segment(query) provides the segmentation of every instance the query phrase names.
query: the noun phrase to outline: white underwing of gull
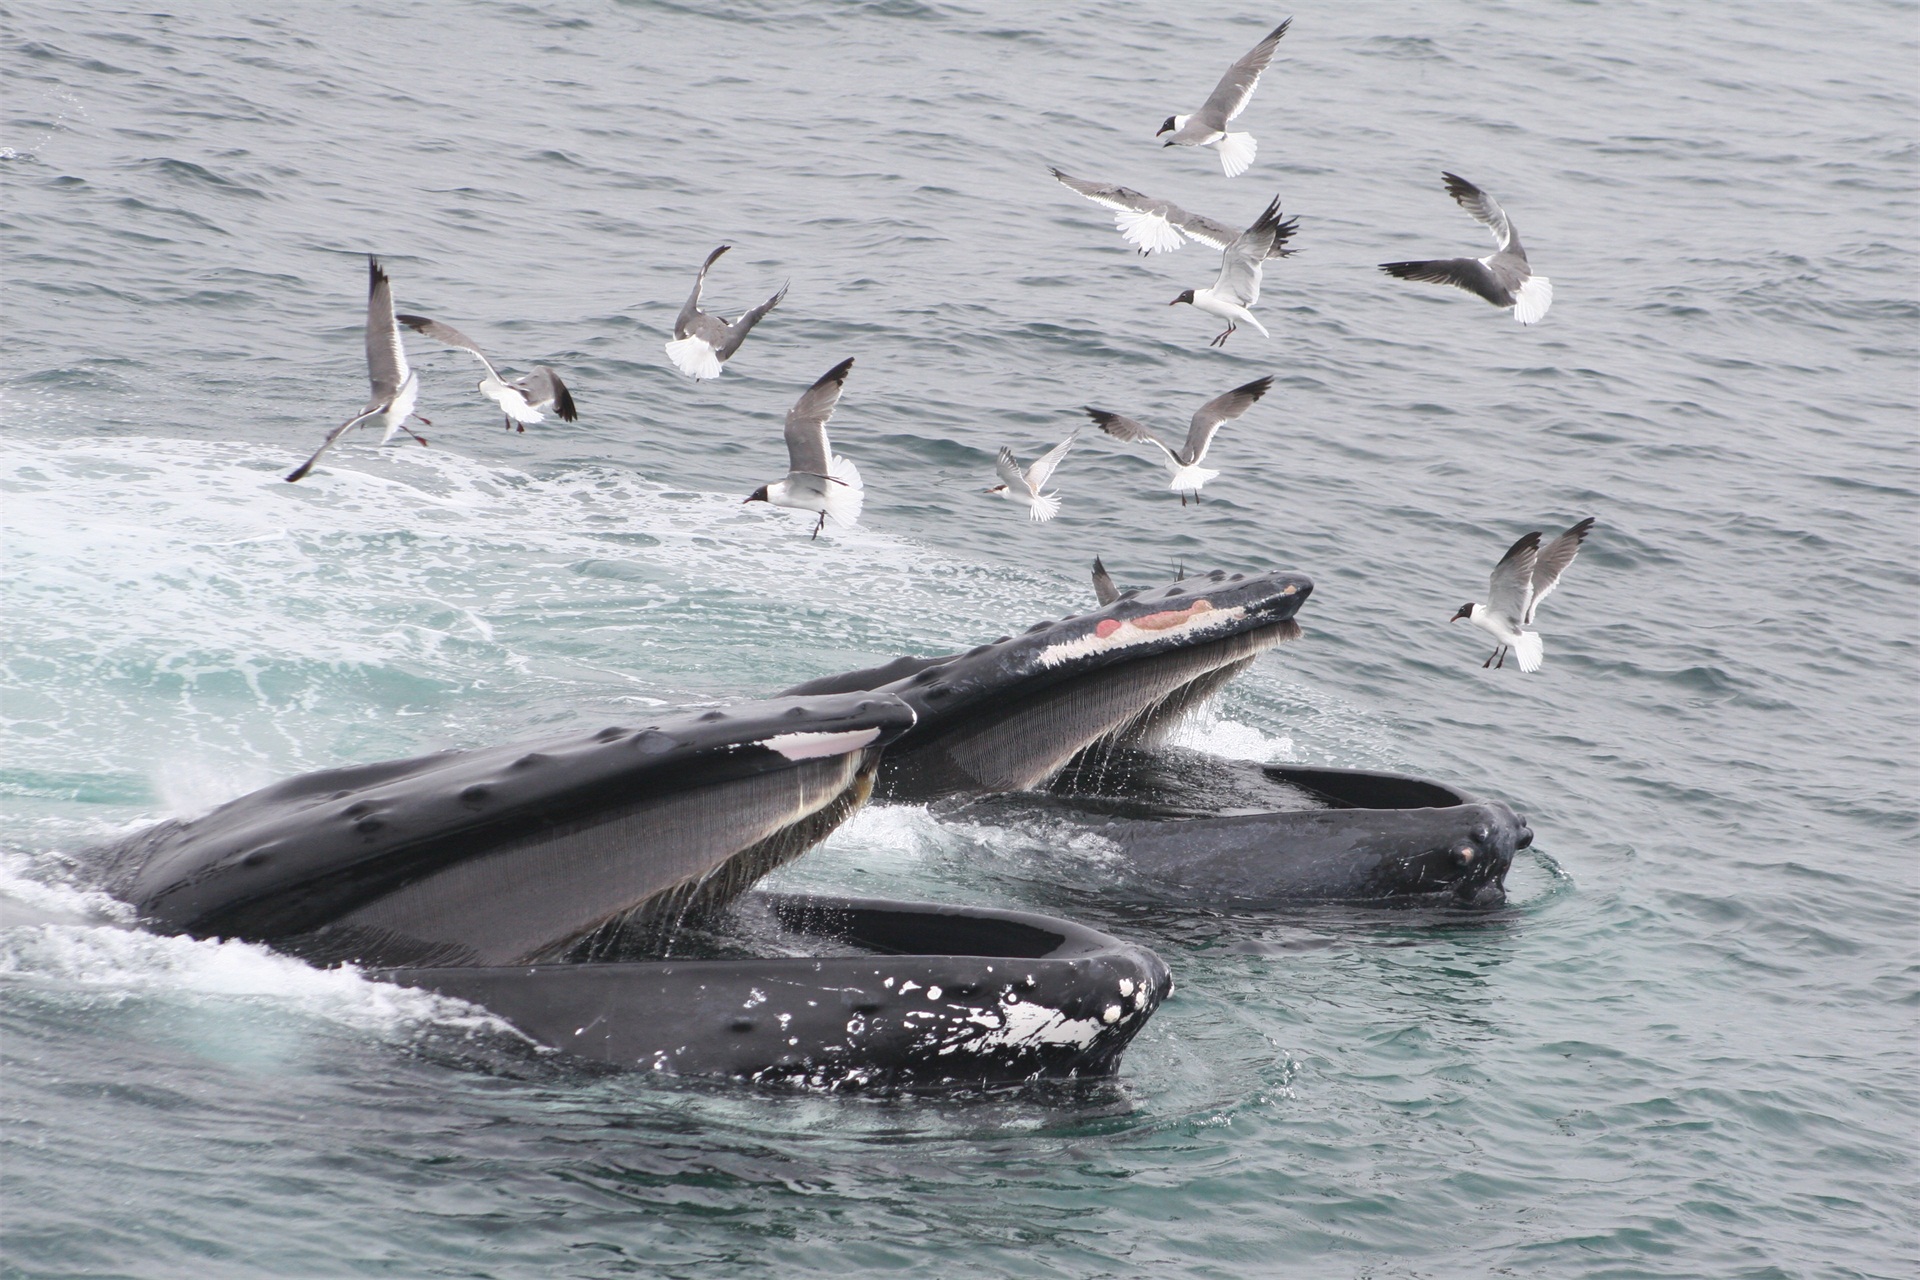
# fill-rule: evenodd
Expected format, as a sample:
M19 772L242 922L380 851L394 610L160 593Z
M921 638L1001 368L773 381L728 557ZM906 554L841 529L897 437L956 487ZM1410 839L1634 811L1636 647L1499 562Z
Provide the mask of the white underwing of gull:
M1162 146L1215 146L1226 177L1236 177L1252 165L1258 146L1251 133L1227 131L1227 125L1243 111L1291 23L1290 16L1232 65L1197 112L1190 115L1176 115L1168 117L1155 136L1171 135Z
M789 471L785 479L759 487L744 500L818 513L812 536L816 538L830 516L838 526L852 526L857 522L863 503L863 483L852 461L833 454L825 427L836 406L854 359L849 358L834 367L808 388L785 417L785 439L789 456Z
M997 456L996 471L1002 482L985 491L1027 507L1029 519L1037 523L1044 523L1058 514L1061 501L1057 491L1042 492L1052 475L1077 438L1077 430L1037 460L1023 474L1010 448L1002 447Z
M446 345L466 351L478 359L485 369L485 375L477 386L481 394L496 403L505 415L507 429L524 431L526 425L540 423L549 410L568 423L577 420L577 410L569 391L556 372L546 366L537 366L532 373L511 381L503 380L494 365L472 340L450 326L423 316L402 314L395 317L398 322Z
M1197 504L1200 488L1221 473L1199 466L1222 424L1240 416L1265 394L1274 379L1268 376L1240 386L1207 402L1192 417L1187 438L1178 451L1171 449L1140 422L1125 416L1090 407L1084 410L1103 431L1123 441L1150 443L1160 450L1171 478L1169 489L1180 494L1184 507L1190 496Z
M1242 233L1219 221L1188 212L1168 201L1154 199L1127 187L1079 179L1052 167L1049 171L1057 181L1093 202L1113 210L1115 226L1126 240L1143 255L1177 250L1183 243L1182 237L1223 251ZM1268 251L1268 257L1288 257L1295 251L1284 246L1294 227L1290 222Z
M1496 639L1498 645L1482 666L1503 667L1505 654L1511 648L1523 673L1535 672L1542 664L1543 646L1539 633L1529 628L1542 601L1554 591L1595 521L1590 517L1578 522L1542 548L1542 533L1534 530L1513 543L1490 575L1487 603L1465 603L1450 621L1466 619Z
M1381 263L1380 270L1397 278L1456 286L1480 297L1499 308L1512 308L1516 321L1526 326L1543 319L1553 300L1551 280L1532 274L1526 253L1508 217L1491 195L1457 175L1442 171L1448 193L1477 220L1488 227L1497 246L1496 253L1480 259L1467 258Z
M417 373L409 368L394 314L390 281L376 258L369 254L369 293L365 340L371 386L369 402L359 414L332 430L311 457L284 478L295 483L307 475L321 458L346 432L363 426L382 429L381 444L388 442L410 417L420 417L413 412L419 390ZM409 430L409 434L424 447L428 441ZM420 420L431 427L431 421L421 416Z
M701 310L700 304L706 273L731 246L723 243L710 254L701 267L690 295L676 318L673 339L664 345L676 368L698 381L720 377L723 363L737 351L755 325L783 299L787 291L787 285L731 323Z
M1259 299L1264 263L1271 257L1286 255L1277 252L1297 230L1297 219L1282 220L1277 196L1252 226L1235 237L1223 250L1219 274L1211 287L1185 290L1168 305L1186 303L1226 321L1228 326L1208 344L1221 347L1242 323L1250 324L1265 336L1271 336L1250 309Z

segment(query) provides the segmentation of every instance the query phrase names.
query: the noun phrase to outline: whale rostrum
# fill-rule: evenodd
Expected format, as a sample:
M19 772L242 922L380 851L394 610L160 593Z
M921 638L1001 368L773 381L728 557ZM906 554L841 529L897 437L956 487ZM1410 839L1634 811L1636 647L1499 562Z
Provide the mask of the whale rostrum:
M884 755L876 793L883 798L910 801L1038 787L1082 752L1097 745L1151 742L1265 651L1300 634L1294 615L1312 592L1312 580L1296 573L1232 574L1216 571L1184 578L1153 592L1130 592L1094 612L1045 623L962 654L902 658L877 667L809 681L785 691L787 696L874 690L896 695L913 708L917 722Z
M158 928L200 936L228 936L263 942L316 961L383 965L506 965L644 949L690 911L722 904L770 870L818 842L866 800L881 749L912 725L913 711L889 694L853 694L784 699L662 716L636 728L617 727L527 744L458 751L308 774L247 794L198 818L163 822L108 853L105 885Z

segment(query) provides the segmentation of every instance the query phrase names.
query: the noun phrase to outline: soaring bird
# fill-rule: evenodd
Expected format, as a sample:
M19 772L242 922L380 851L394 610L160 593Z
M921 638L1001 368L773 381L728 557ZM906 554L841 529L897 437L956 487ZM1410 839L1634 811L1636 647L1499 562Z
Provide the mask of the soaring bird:
M709 255L698 273L692 292L676 318L673 339L664 345L675 366L698 381L720 377L722 363L736 352L754 326L785 297L787 285L759 305L747 311L731 324L699 309L705 276L716 260L732 247L724 243Z
M532 373L511 381L502 380L494 365L472 340L450 326L422 316L402 314L395 317L398 322L444 344L467 351L480 361L487 372L477 386L481 394L498 404L506 417L506 429L524 431L526 425L542 422L545 412L552 411L565 422L577 421L577 410L568 389L555 371L545 365L537 366Z
M1079 179L1053 167L1048 171L1059 182L1088 199L1115 211L1114 221L1117 229L1142 255L1174 251L1183 245L1182 237L1223 251L1241 234L1226 224L1189 212L1170 202L1155 199L1127 187ZM1268 251L1268 258L1291 256L1295 251L1284 246L1295 225L1290 222Z
M1274 55L1278 43L1287 32L1291 22L1290 16L1230 67L1199 110L1193 114L1169 116L1155 136L1172 135L1162 146L1216 146L1225 176L1236 177L1252 165L1258 146L1251 133L1227 133L1227 125L1242 112Z
M1002 482L985 491L990 494L997 494L1014 503L1027 506L1029 519L1039 524L1050 520L1059 512L1061 500L1057 491L1042 492L1051 476L1077 438L1077 430L1042 456L1023 474L1010 448L1002 447L997 456L996 471Z
M1466 211L1489 228L1497 246L1496 253L1480 259L1464 258L1386 263L1379 269L1396 278L1453 285L1479 296L1498 308L1512 308L1516 321L1526 326L1543 319L1553 300L1551 280L1532 274L1526 253L1508 217L1491 195L1459 176L1442 171L1447 191Z
M1532 623L1540 603L1554 591L1595 521L1590 517L1580 521L1542 548L1540 531L1529 532L1511 546L1490 574L1488 603L1465 603L1450 621L1466 619L1497 639L1496 648L1482 666L1503 667L1506 651L1511 648L1523 673L1535 672L1542 663L1543 647L1539 632L1523 629Z
M1276 253L1297 230L1297 219L1282 220L1277 196L1252 226L1229 242L1223 250L1219 273L1212 287L1185 290L1168 305L1188 303L1227 322L1227 328L1208 343L1221 347L1242 322L1250 324L1265 336L1271 336L1249 309L1258 302L1264 264L1268 258L1285 254Z
M854 359L849 358L836 365L806 390L785 417L785 439L789 456L789 471L785 479L759 487L744 500L819 513L812 536L816 538L830 516L843 527L856 524L863 504L863 486L859 472L850 460L832 453L825 426L834 411Z
M1145 441L1160 449L1171 477L1169 489L1179 493L1184 507L1190 496L1197 503L1200 489L1220 472L1199 467L1221 425L1240 416L1265 394L1274 379L1270 375L1242 385L1207 402L1192 417L1186 441L1177 452L1158 439L1142 423L1128 417L1089 407L1084 410L1102 430L1119 439L1130 442Z
M369 295L365 338L372 395L362 412L331 431L313 455L284 478L293 483L305 477L322 457L347 431L364 426L382 428L381 444L385 444L414 416L430 427L431 421L413 412L419 389L417 373L409 368L396 323L389 279L376 258L368 254ZM408 434L425 447L427 440L408 429Z

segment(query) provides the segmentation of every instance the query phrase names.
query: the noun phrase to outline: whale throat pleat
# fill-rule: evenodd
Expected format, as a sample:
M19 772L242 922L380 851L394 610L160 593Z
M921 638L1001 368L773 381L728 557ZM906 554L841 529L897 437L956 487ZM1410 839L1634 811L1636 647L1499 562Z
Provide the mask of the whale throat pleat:
M1037 788L1082 751L1101 742L1146 739L1161 733L1207 699L1261 652L1300 633L1291 620L1215 640L1111 665L1070 678L999 707L977 712L919 748L891 753L886 764L892 780L888 795L897 798L961 791L1004 791Z
M317 960L351 955L386 964L522 964L568 950L612 921L658 917L697 903L716 905L818 840L858 807L869 789L867 751L801 761L795 767L649 799L586 823L560 826L453 864L377 898L321 929L285 944L287 949Z

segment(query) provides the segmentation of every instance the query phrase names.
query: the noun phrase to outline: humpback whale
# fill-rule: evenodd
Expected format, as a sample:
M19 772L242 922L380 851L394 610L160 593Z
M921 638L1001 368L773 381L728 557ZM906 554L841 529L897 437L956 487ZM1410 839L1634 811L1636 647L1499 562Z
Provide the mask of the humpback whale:
M912 725L912 709L889 695L858 694L781 700L662 716L636 728L618 727L531 743L438 754L306 774L240 797L196 819L164 821L107 853L105 886L163 931L254 940L321 963L347 961L371 966L527 964L637 945L634 936L667 928L690 911L723 903L760 876L818 842L866 800L880 749Z
M915 711L915 724L885 753L877 786L883 798L907 801L1032 789L1093 746L1152 741L1268 649L1300 634L1293 617L1314 589L1310 578L1295 573L1232 574L1216 571L1180 579L1159 590L1125 593L1098 611L1034 625L1025 632L953 656L900 658L880 666L806 682L785 691L784 697L878 690L897 696Z
M319 963L355 962L372 976L480 1003L540 1044L611 1066L824 1086L978 1084L1106 1075L1172 986L1166 966L1150 950L1077 925L1027 913L786 895L743 894L756 879L822 840L869 796L881 750L913 725L912 707L889 694L859 692L798 697L651 717L645 725L310 773L246 795L195 819L166 821L100 854L102 881L160 931L250 939ZM779 933L778 955L701 955L698 948L742 913ZM678 939L696 953L672 959Z
M1215 570L1153 591L1123 593L1093 612L1049 622L962 654L909 658L794 686L789 695L869 690L897 695L916 711L915 723L883 755L875 795L897 801L964 801L976 811L1019 818L1023 804L1078 810L1099 820L1094 830L1120 847L1132 878L1187 901L1257 906L1310 901L1420 902L1489 907L1504 903L1504 879L1515 851L1531 844L1532 832L1514 810L1430 780L1373 771L1260 766L1159 745L1171 725L1246 668L1258 654L1300 633L1294 616L1313 590L1312 580L1293 573L1229 574Z
M352 962L381 977L481 1003L544 1045L624 1068L834 1085L975 1083L1106 1074L1172 986L1165 965L1147 949L1070 923L1024 913L747 892L756 879L816 844L876 792L897 799L1060 803L1096 820L1141 877L1188 901L1270 902L1435 898L1481 906L1500 900L1506 867L1532 834L1511 810L1423 780L1384 774L1245 765L1157 745L1167 728L1268 649L1300 634L1294 616L1314 587L1303 575L1214 572L1114 598L1095 612L1046 622L961 654L910 658L803 684L769 701L653 716L643 725L310 773L241 797L197 818L164 822L103 853L102 880L153 928L258 941L320 963ZM770 954L701 947L744 915L780 935Z

